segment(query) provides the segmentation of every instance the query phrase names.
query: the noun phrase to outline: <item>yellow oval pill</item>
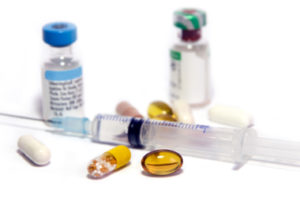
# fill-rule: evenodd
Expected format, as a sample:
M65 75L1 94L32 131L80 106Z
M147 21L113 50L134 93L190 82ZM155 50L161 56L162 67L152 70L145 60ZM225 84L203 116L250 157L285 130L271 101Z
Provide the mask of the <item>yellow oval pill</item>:
M150 152L143 157L141 161L142 166L145 171L151 174L156 175L168 175L173 173L179 170L183 164L183 160L180 154L174 151L163 149L159 150L157 150Z
M150 104L148 108L148 114L149 118L156 119L154 118L161 115L164 116L169 116L174 118L175 120L176 118L176 117L171 107L167 104L161 101L155 101L151 103Z

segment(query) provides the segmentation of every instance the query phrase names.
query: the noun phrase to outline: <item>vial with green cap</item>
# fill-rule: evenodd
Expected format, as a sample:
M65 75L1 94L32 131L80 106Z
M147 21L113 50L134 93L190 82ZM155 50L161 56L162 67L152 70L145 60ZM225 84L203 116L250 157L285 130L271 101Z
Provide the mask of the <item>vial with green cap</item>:
M204 11L193 9L185 9L174 12L174 25L180 30L179 35L180 41L173 46L170 52L171 60L170 92L171 101L178 100L176 99L184 100L192 106L202 106L208 104L210 100L209 67L209 47L202 35L203 29L206 25L206 14Z
M77 56L74 52L74 44L77 39L77 28L73 23L60 22L46 24L43 28L43 39L46 44L42 67L43 111L44 119L49 119L59 117L71 116L82 117L83 115L83 99L82 68Z

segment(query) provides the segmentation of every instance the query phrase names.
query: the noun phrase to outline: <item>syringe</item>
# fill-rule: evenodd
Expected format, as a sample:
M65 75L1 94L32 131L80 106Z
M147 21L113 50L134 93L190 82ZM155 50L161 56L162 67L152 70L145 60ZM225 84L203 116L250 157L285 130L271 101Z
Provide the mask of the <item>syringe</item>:
M51 119L50 124L63 134L67 134L91 138L95 142L114 144L121 144L129 146L151 150L161 148L166 148L174 150L184 155L189 155L202 158L207 158L215 160L231 162L238 164L243 164L249 160L254 160L271 163L300 166L300 142L295 142L269 139L258 137L255 130L251 128L240 129L211 127L203 125L197 125L180 123L137 118L114 115L103 115L99 114L91 121L87 118L68 117Z

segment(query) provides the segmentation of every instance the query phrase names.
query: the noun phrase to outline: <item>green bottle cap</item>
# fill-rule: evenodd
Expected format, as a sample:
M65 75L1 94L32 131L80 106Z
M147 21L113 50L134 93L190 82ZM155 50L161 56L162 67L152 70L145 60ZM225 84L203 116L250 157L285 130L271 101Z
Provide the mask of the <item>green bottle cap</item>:
M183 10L176 11L174 14L175 18L174 25L179 28L183 30L195 30L200 29L205 26L206 26L206 14L205 12L201 10L191 9L181 9Z

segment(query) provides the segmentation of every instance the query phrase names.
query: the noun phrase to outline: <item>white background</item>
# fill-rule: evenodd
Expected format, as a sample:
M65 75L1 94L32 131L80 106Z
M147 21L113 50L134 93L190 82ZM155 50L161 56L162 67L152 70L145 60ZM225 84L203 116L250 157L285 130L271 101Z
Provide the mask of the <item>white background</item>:
M257 130L262 136L300 141L299 110L300 59L299 55L300 47L299 2L286 0L276 1L257 0L247 1L230 0L224 1L211 0L193 1L184 0L162 1L115 0L107 1L64 1L60 0L42 1L24 1L1 1L0 3L0 58L0 111L31 116L40 117L40 66L43 44L41 34L41 27L48 22L63 20L73 22L78 25L78 46L83 64L84 72L86 114L91 118L98 113L114 113L115 106L121 100L128 100L146 115L147 106L151 101L158 100L168 101L168 88L169 48L173 41L172 11L182 7L193 7L205 9L208 14L208 25L211 50L211 62L214 87L214 96L212 104L220 103L242 107L254 115ZM140 163L141 158L147 152L142 150L132 150L131 165L101 180L91 180L86 177L86 166L90 159L111 148L111 146L92 143L86 139L66 137L28 128L12 127L1 121L0 128L0 196L134 196L289 196L299 196L299 186L300 168L273 166L252 162L237 171L232 170L232 164L189 157L184 157L183 169L179 175L164 177L151 177L143 173ZM33 167L17 153L17 138L24 134L31 134L50 147L52 154L51 164L45 167ZM193 111L197 123L210 124L206 116L206 108Z

